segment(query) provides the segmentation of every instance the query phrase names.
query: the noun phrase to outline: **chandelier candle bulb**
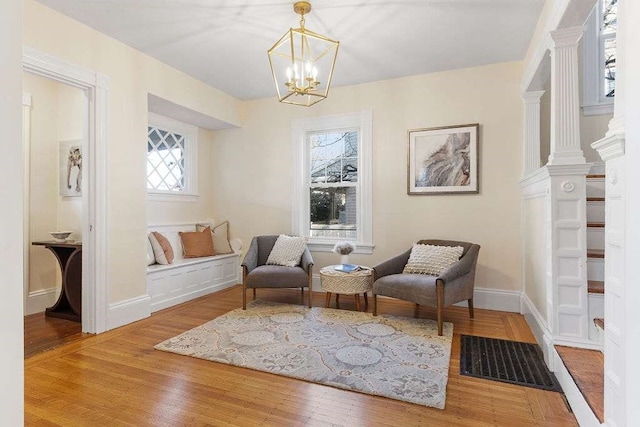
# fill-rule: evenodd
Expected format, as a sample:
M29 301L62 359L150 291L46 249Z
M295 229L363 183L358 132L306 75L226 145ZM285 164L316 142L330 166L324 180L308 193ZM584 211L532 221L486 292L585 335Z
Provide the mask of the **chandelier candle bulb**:
M336 60L339 42L309 30L305 29L305 15L311 11L311 4L306 1L299 1L294 4L294 12L301 15L300 28L292 28L283 35L268 51L270 65L279 101L285 103L304 106L310 106L326 98L330 87ZM321 86L317 79L320 69L327 78Z

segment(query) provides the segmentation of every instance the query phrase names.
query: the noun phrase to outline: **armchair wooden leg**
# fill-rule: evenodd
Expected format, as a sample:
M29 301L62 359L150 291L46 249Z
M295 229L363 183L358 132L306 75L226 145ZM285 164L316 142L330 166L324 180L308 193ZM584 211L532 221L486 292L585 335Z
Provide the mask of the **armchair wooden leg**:
M339 306L339 298L340 294L336 293L336 307L337 309L341 308Z
M472 320L474 317L474 310L473 301L473 297L469 299L468 300L468 305L469 315Z
M443 317L444 295L444 285L442 281L438 280L436 284L437 298L437 315L438 335L441 336L443 335Z
M329 308L331 300L331 292L326 292L325 307L325 308Z
M246 310L246 286L243 282L242 293L243 300L242 302L242 306L243 310Z
M373 316L377 316L377 295L375 294L372 295L373 303Z
M256 298L256 288L253 288L253 300L257 299Z
M243 301L242 306L243 310L246 310L246 277L248 273L247 272L247 267L243 265L242 268L242 295Z
M361 311L361 307L359 294L355 293L357 294L354 294L356 309L357 311Z
M310 284L308 294L308 305L310 309L312 306L312 288Z
M365 307L365 313L368 309L368 295L366 291L364 294L363 292L364 297Z
M417 318L419 314L420 305L416 303L414 309L414 318Z

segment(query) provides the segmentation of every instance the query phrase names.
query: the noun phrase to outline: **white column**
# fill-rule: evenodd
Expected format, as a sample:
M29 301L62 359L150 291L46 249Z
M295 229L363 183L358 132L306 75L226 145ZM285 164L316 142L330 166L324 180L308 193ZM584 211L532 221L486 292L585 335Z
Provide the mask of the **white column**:
M21 142L22 51L23 17L23 0L2 0L0 16L0 56L2 64L0 72L0 127L3 133L0 142L0 156L2 163L0 170L0 198L4 207L2 211L0 225L0 271L2 271L2 286L0 286L0 324L2 328L3 349L0 355L0 375L4 385L0 387L0 411L3 425L24 425L23 326L23 190L23 168Z
M585 160L580 144L580 134L579 130L580 120L579 89L578 44L583 32L583 26L555 30L551 32L551 153L549 157L549 165L584 164Z
M540 131L540 110L541 98L545 91L533 91L522 94L525 104L524 146L523 157L523 178L527 176L534 171L540 168L541 164Z

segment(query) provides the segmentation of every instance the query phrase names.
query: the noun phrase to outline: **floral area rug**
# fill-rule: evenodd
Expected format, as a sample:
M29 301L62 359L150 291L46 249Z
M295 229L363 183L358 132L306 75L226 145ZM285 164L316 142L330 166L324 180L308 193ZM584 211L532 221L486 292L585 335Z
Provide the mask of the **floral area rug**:
M443 336L437 336L437 323L432 320L388 316L352 311L271 303L258 300L251 303L247 310L237 309L155 346L159 350L253 369L296 378L326 385L443 409L445 402L453 327L452 323L445 323Z

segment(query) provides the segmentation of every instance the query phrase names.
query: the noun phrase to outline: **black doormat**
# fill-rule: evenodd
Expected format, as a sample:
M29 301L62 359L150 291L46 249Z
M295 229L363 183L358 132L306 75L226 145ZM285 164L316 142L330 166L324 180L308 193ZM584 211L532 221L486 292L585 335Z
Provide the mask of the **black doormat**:
M553 391L563 392L554 374L549 371L546 365L541 351L538 345L534 344L466 335L461 335L460 370L461 375L470 376Z

